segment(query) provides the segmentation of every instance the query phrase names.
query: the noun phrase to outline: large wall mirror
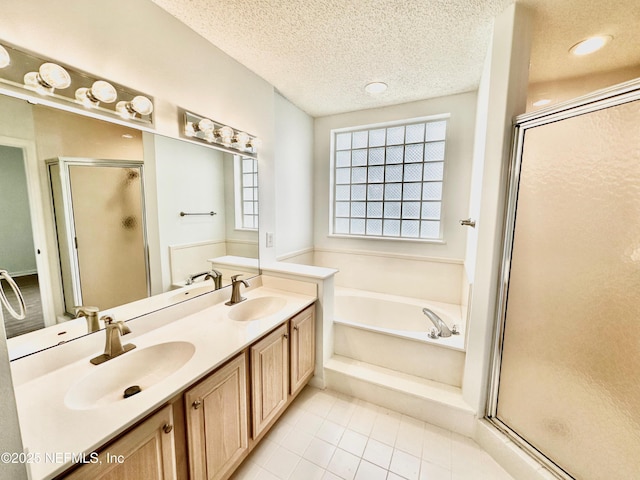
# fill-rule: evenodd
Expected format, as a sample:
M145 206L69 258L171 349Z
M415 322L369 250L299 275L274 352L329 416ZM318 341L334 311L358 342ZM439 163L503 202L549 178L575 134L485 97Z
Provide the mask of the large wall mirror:
M27 319L15 320L4 311L5 325L12 359L60 343L55 338L42 345L43 332L71 323L78 305L95 306L102 312L132 302L147 303L146 312L167 304L151 302L152 297L175 290L180 293L168 298L174 303L229 285L231 275L244 274L246 278L258 274L258 220L257 159L228 153L190 142L153 134L0 95L0 222L0 269L8 270L21 288L27 304ZM89 330L82 325L73 336L88 334ZM12 302L11 289L4 285L8 297ZM12 345L20 345L12 354Z

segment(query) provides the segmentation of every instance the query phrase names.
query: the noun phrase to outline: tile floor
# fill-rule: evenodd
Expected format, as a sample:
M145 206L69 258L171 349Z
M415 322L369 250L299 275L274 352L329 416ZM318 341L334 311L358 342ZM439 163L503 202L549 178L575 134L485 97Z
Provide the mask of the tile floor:
M513 480L486 452L470 439L382 407L331 391L306 387L277 423L235 473L231 480L476 480Z

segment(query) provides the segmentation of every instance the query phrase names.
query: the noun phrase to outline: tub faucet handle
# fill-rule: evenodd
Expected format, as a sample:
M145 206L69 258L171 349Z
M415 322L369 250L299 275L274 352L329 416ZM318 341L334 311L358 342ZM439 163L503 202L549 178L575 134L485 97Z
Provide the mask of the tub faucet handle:
M435 327L431 327L428 334L429 338L436 339L440 338L439 337L439 333L438 329L434 326Z

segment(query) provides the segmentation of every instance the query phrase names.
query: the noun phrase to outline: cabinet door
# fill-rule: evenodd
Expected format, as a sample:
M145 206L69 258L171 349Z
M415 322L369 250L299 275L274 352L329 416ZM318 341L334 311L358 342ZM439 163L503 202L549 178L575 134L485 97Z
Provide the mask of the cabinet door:
M315 308L312 306L294 317L290 320L291 330L291 394L295 396L301 388L302 389L310 377L314 374L315 364Z
M176 480L176 470L174 444L172 406L168 405L161 410L126 434L99 454L96 463L87 463L63 478L69 480L127 480L134 479L157 480ZM92 460L87 456L87 461Z
M251 371L253 414L253 438L257 438L270 421L277 416L287 403L288 397L288 381L289 377L288 360L288 325L284 324L251 347Z
M244 352L196 386L185 393L189 456L191 478L213 480L225 478L237 465L248 447L247 370L246 354Z

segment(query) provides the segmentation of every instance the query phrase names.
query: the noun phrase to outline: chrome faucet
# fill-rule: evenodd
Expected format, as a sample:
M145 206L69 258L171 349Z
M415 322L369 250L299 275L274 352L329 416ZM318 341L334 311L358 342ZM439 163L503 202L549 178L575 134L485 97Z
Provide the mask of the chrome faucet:
M80 318L78 317L83 316L86 318L88 333L91 333L100 330L100 325L98 317L99 309L98 307L90 306L74 306L75 314L75 318Z
M91 359L90 362L95 365L98 365L116 357L137 347L130 343L123 346L121 342L121 336L132 332L130 329L123 321L115 321L113 317L109 316L104 316L100 318L105 322L106 341L104 353Z
M232 292L231 299L224 304L231 306L246 300L246 298L241 296L240 291L240 285L243 284L246 288L250 287L249 283L244 280L238 280L238 277L242 276L242 274L239 274L231 276L232 288Z
M438 336L443 337L449 337L452 335L452 331L448 327L444 321L435 313L431 310L427 308L423 308L423 312L431 321L434 325L438 332Z

